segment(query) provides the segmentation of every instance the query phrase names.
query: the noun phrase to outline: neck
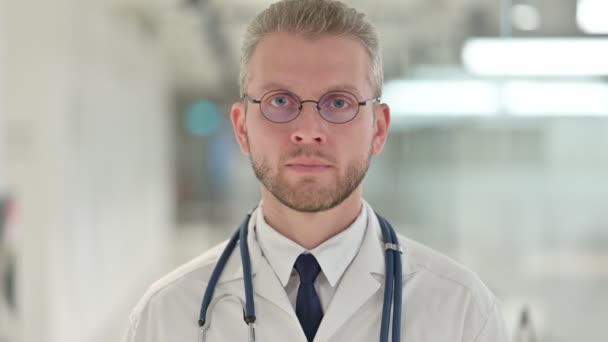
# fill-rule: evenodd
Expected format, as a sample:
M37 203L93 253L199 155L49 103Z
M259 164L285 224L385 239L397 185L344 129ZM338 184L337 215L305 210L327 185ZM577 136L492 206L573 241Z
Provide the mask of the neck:
M289 208L281 203L266 189L262 187L263 210L265 219L268 224L279 233L300 245L308 250L313 249L325 241L338 234L350 226L356 219L362 209L362 189L360 185L350 196L337 206L327 211L311 213L297 211Z

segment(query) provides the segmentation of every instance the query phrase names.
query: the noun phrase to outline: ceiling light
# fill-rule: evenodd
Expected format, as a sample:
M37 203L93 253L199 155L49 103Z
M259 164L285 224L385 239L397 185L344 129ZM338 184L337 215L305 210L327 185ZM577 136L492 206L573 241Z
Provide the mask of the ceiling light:
M571 38L476 38L466 41L462 51L462 60L465 67L474 74L501 76L587 76L608 75L608 39L592 38L583 39Z
M579 0L577 4L576 17L578 26L586 33L595 34L608 34L608 0Z
M486 81L478 80L418 80L404 81L389 81L385 86L383 92L383 100L391 106L391 111L397 115L409 114L419 116L438 116L470 116L491 115L498 110L498 101L494 85Z
M502 114L518 116L608 116L608 84L599 81L579 79L579 80L425 80L406 80L390 81L385 85L382 100L390 106L393 117L413 119L425 117L457 117L494 116Z

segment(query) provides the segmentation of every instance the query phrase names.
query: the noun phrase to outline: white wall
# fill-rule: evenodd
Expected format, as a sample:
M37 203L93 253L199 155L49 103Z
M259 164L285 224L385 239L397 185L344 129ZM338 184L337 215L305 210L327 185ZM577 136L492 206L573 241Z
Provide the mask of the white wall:
M0 5L1 22L0 39L6 47L6 57L0 70L7 70L0 79L6 100L3 107L8 112L12 176L15 181L21 240L18 265L20 320L18 341L80 342L109 341L108 328L126 321L124 309L140 284L134 284L133 279L148 278L164 260L163 244L169 235L172 219L170 151L169 88L162 56L155 45L154 38L146 34L132 17L125 16L94 2L68 0L28 2L7 0Z
M6 143L7 139L6 134L6 113L5 86L4 82L0 81L0 195L7 191L8 185L8 178L6 148ZM2 32L6 32L4 17L5 15L2 6L3 5L0 1L0 80L3 78L6 73L6 50L4 38Z

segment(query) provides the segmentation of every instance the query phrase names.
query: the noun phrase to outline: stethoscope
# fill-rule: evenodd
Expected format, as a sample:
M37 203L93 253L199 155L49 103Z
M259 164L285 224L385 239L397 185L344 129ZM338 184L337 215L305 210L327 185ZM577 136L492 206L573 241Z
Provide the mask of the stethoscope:
M247 214L244 221L233 235L222 253L212 273L202 301L198 323L200 329L199 342L206 342L206 333L210 328L211 320L207 318L207 312L210 306L214 306L222 300L231 299L238 301L243 308L244 318L249 330L249 342L255 342L255 331L254 324L256 320L253 293L251 263L247 239L249 223L253 210ZM392 328L392 342L400 342L402 295L402 268L401 255L403 251L400 247L396 233L388 221L376 213L381 229L384 241L386 274L385 278L384 297L380 335L380 342L388 342L389 328L391 313L391 300L393 301L392 308L393 323ZM245 303L237 296L229 294L224 294L212 300L214 291L220 276L230 256L234 250L239 239L241 259L242 264L245 294Z

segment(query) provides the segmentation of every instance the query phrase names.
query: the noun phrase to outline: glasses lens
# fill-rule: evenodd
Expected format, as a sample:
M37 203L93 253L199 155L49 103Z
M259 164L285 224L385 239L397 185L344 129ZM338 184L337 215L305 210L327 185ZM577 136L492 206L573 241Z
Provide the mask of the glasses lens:
M300 102L298 98L295 94L285 91L274 91L264 95L261 101L261 109L262 113L268 120L279 123L291 121L298 115L300 108Z
M333 123L344 123L352 120L357 113L359 108L358 101L354 95L347 92L330 92L322 97L319 102L320 113L325 119Z

